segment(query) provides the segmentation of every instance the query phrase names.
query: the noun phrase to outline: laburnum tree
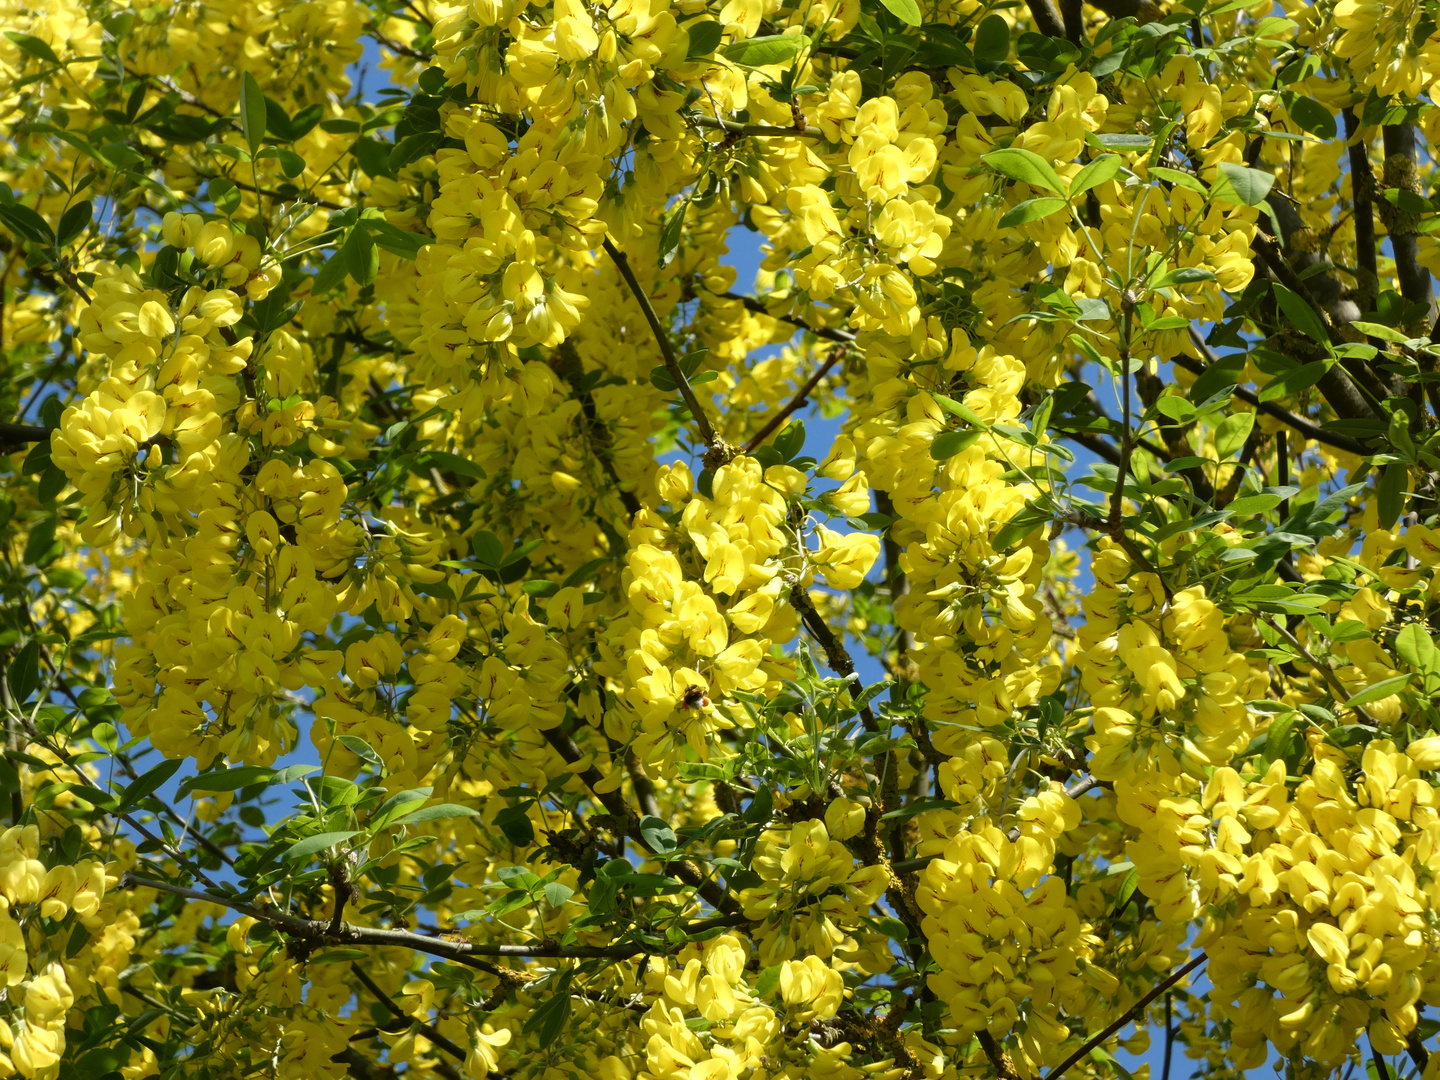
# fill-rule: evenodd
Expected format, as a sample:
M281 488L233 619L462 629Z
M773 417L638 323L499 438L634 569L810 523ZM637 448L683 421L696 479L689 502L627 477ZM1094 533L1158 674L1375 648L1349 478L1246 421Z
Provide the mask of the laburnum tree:
M30 1079L925 1080L1129 1077L1117 1054L1145 1050L1164 1075L1440 1076L1440 578L1440 331L1432 298L1440 2L1103 0L475 0L0 0L0 555L0 809L0 1075ZM737 282L731 243L762 252L755 280Z

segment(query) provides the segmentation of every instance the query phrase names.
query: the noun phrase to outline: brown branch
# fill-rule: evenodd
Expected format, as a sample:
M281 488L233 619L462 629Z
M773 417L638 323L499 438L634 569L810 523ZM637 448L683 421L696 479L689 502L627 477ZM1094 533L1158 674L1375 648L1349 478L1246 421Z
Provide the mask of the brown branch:
M1416 1032L1412 1031L1407 1037L1406 1048L1407 1052L1418 1069L1422 1074L1428 1065L1430 1056Z
M806 126L796 127L785 127L761 124L737 124L703 114L694 114L689 118L699 127L722 131L731 136L784 137L826 140L825 134L820 128Z
M716 909L728 915L738 914L739 908L734 899L716 883L709 880L689 861L671 861L665 865L665 873L696 889L699 894ZM638 815L627 805L618 791L601 792L597 790L604 778L591 766L577 774L610 814L625 822L627 832L648 854L660 856L640 835ZM558 729L548 729L543 733L551 746L571 765L578 763L584 755L570 737Z
M92 298L81 284L73 271L62 261L56 264L56 269L62 279L88 306L93 302Z
M303 941L406 948L477 968L510 983L528 982L533 977L524 972L498 967L476 958L530 958L553 957L581 959L624 958L652 951L649 947L637 943L608 946L561 946L549 941L534 945L488 945L430 937L403 930L361 927L342 922L336 929L330 921L305 919L240 901L216 892L206 893L126 873L121 882L121 888L148 888L192 900L218 904L284 931Z
M459 1061L463 1061L466 1055L463 1050L428 1023L416 1020L403 1012L388 994L356 963L351 963L352 972L381 1005L394 1016L405 1021L415 1023L428 1039L439 1048Z
M122 821L151 843L171 857L191 875L211 888L218 888L215 882L183 852L152 832L129 812L119 812L107 805L114 796L106 792L83 771L63 748L55 745L43 735L22 715L19 722L33 741L51 753L87 787L101 796L101 801L95 802L96 807L105 813ZM230 857L197 832L196 838L203 846L217 851L226 862L231 862ZM165 808L173 820L180 820L177 814L154 794L148 796ZM6 687L5 696L8 702L10 692Z
M1413 304L1424 304L1428 308L1424 320L1428 323L1433 313L1433 288L1430 271L1419 262L1419 217L1382 199L1381 212L1390 239L1396 272L1404 299ZM1408 123L1383 127L1383 143L1386 156L1382 180L1384 188L1410 192L1418 196L1423 190L1416 162L1417 150L1414 126ZM1412 333L1420 333L1420 326L1412 322L1407 328Z
M1350 437L1326 431L1313 423L1269 401L1261 402L1257 393L1237 385L1232 392L1237 397L1253 406L1258 410L1281 421L1310 440L1322 443L1347 452L1363 456L1369 452L1362 443ZM1208 369L1206 365L1178 353L1173 359L1174 363L1197 375L1204 375ZM1212 365L1220 359L1211 351L1197 330L1193 326L1188 329L1191 340L1207 357Z
M1374 182L1368 151L1368 141L1358 136L1359 126L1352 107L1346 107L1342 112L1351 176L1357 268L1363 311L1373 308L1378 292L1378 265L1372 194Z
M1319 304L1305 282L1301 280L1285 259L1279 247L1268 237L1258 234L1252 239L1251 246L1261 257L1275 279L1302 299L1319 318L1332 344L1344 344L1345 340L1329 311ZM1346 419L1380 419L1375 408L1362 392L1358 375L1345 366L1331 367L1318 381L1316 385L1337 414Z
M1020 1080L1020 1075L1009 1053L990 1034L988 1030L983 1028L975 1034L979 1044L995 1069L1000 1080Z
M1038 32L1050 37L1069 40L1065 23L1051 0L1027 0L1027 5Z
M395 53L408 58L427 63L434 59L433 54L420 51L388 37L372 24L366 27L366 32L375 39L377 43Z
M1185 976L1200 966L1207 958L1206 954L1201 953L1156 986L1117 1020L1086 1043L1047 1075L1043 1080L1058 1080L1069 1068L1107 1040L1138 1014L1156 998L1171 988Z
M721 440L711 425L677 359L665 328L661 324L647 295L641 287L629 263L627 256L606 236L603 240L604 249L615 264L641 309L661 351L663 362L692 416L709 451L706 455L706 467L717 467L733 457L733 449Z
M803 622L821 646L826 655L828 666L844 679L854 681L857 691L860 687L859 680L855 678L855 667L853 661L844 645L831 629L813 605L805 588L799 581L793 581L790 593L791 604L800 614ZM866 704L858 711L868 732L880 732L880 726L870 707Z
M749 311L791 324L822 339L836 342L850 343L856 341L856 335L852 332L834 328L814 326L793 315L775 314L769 311L764 302L757 298L728 292L720 295L720 298L740 302Z
M848 345L842 343L831 350L827 358L814 374L799 390L791 401L774 415L745 445L742 453L751 454L779 429L788 417L807 403L808 396L833 366L843 358L848 349Z
M232 127L238 127L229 114L222 111L206 102L196 95L179 87L170 79L152 75L145 78L156 86L160 91L176 94L185 105L199 109L216 118L230 120Z
M43 426L9 423L0 423L0 445L9 445L33 443L48 440L52 430Z

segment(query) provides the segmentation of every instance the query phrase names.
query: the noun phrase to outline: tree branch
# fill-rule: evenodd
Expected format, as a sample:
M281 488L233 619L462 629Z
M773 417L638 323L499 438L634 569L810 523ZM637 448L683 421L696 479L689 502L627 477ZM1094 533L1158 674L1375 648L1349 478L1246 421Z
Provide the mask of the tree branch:
M699 127L722 131L731 136L781 137L802 138L825 140L827 136L821 129L809 126L793 127L759 124L737 124L704 114L694 114L689 118Z
M1261 402L1257 393L1236 385L1232 393L1258 410L1281 421L1307 438L1347 452L1363 456L1369 452L1362 443L1350 437L1326 431L1313 423L1271 402ZM1174 363L1197 375L1204 375L1208 369L1206 365L1178 353L1173 359ZM1220 359L1213 353L1195 328L1191 326L1188 332L1192 341L1207 357L1212 365Z
M1086 1043L1047 1075L1043 1080L1058 1080L1068 1069L1106 1041L1134 1017L1139 1014L1157 997L1171 988L1185 976L1205 962L1207 955L1201 953L1169 976L1143 997L1116 1021Z
M1346 107L1342 112L1351 177L1357 268L1363 310L1371 310L1378 295L1378 264L1372 195L1374 180L1369 158L1367 141L1358 137L1359 126L1352 107Z
M1404 299L1412 303L1427 305L1424 320L1427 324L1433 315L1433 289L1430 271L1419 262L1418 217L1382 199L1381 211L1390 239L1396 272ZM1385 154L1383 181L1385 188L1394 188L1420 195L1423 190L1416 163L1416 140L1413 124L1404 123L1396 125L1387 125L1382 129ZM1417 319L1410 326L1412 333L1420 333L1420 327Z
M754 313L765 315L776 320L786 322L821 339L842 343L850 343L856 341L856 335L849 331L834 328L812 325L794 315L776 314L769 311L764 302L758 298L728 292L720 295L722 299L741 302L746 309Z
M611 814L627 823L627 832L648 854L660 856L639 833L639 817L626 803L617 790L601 793L598 789L604 779L591 765L577 775ZM734 899L716 883L708 880L697 868L687 861L673 861L666 864L665 873L696 889L701 896L719 911L733 915L740 911ZM544 735L552 747L571 765L578 763L584 756L571 738L557 728L545 730Z
M328 920L309 920L254 905L214 892L202 892L126 872L120 886L127 889L143 887L197 901L218 904L289 933L299 939L315 943L329 941L349 944L407 948L444 959L466 964L513 983L530 981L531 977L523 972L497 967L476 958L531 958L552 957L582 959L607 958L621 959L653 951L649 946L628 943L610 946L561 946L549 941L534 945L488 945L434 938L404 930L359 927L343 922L336 929Z
M1038 32L1050 37L1068 40L1067 29L1064 21L1051 0L1026 0L1031 15Z
M52 429L43 426L11 423L0 423L0 445L10 445L34 443L48 440Z
M370 976L356 963L351 963L352 972L381 1005L394 1016L409 1023L415 1023L431 1042L457 1060L463 1062L466 1056L463 1050L428 1023L419 1021L403 1012L388 994L372 980Z
M648 297L642 289L629 263L627 256L606 236L603 240L604 247L639 304L660 349L664 364L691 414L709 451L706 456L706 465L713 468L728 461L733 455L733 449L721 440L711 425L677 359L665 328L661 324ZM710 463L712 455L717 460L715 464Z
M807 403L808 396L832 367L843 358L848 349L848 344L842 343L831 350L827 358L814 374L799 390L791 401L774 415L745 445L742 453L751 454L769 438L785 421L793 413Z
M792 583L790 594L791 604L800 614L803 622L820 644L826 655L828 666L843 678L849 680L855 676L854 663L843 643L837 637L813 605L804 586L797 580ZM860 709L861 719L868 731L877 732L881 729L870 707L866 705ZM858 690L860 681L854 680Z

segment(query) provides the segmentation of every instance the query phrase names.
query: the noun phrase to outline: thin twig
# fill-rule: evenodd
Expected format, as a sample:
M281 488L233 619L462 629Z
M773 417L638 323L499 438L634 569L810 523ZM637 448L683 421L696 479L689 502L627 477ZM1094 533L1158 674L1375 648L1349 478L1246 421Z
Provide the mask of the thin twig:
M747 455L752 453L777 431L790 415L807 403L808 396L833 366L843 358L848 349L848 344L842 343L831 350L827 358L814 374L799 390L791 401L774 415L746 444L743 451Z
M717 435L679 364L666 330L661 324L648 297L642 289L624 253L617 248L607 235L603 240L604 248L616 266L642 310L660 349L665 367L676 385L700 432L702 438L711 452L728 460L727 453L730 449Z
M756 314L762 314L774 319L785 322L825 340L848 343L856 341L856 335L852 332L840 329L813 325L793 315L775 314L769 311L764 302L757 298L728 292L721 294L721 298L740 302L748 310Z
M791 604L799 612L806 627L817 640L825 653L829 667L846 680L854 680L857 692L861 686L855 676L855 665L848 651L813 605L803 585L797 581L792 584L790 595ZM879 732L880 726L869 705L860 708L860 716L868 732Z
M1123 1015L1100 1033L1092 1038L1046 1076L1043 1080L1056 1080L1072 1066L1119 1031L1124 1025L1141 1012L1158 996L1167 991L1185 976L1205 962L1207 958L1206 954L1201 953L1169 976L1143 997Z
M328 920L309 920L254 905L218 893L206 893L128 873L122 879L122 888L143 887L197 901L218 904L290 933L300 939L315 942L330 941L351 944L407 948L445 959L467 964L515 981L530 981L524 973L477 962L476 957L501 958L532 958L553 957L579 959L611 958L622 959L652 951L653 947L637 943L608 946L564 946L549 942L532 945L488 945L434 938L404 930L362 927L343 922L337 928Z
M1238 385L1231 393L1264 413L1281 421L1307 438L1347 452L1363 456L1370 453L1361 442L1350 437L1327 431L1305 419L1269 401L1262 402L1256 393ZM1208 369L1205 365L1183 354L1177 354L1173 359L1176 364L1197 375L1204 375ZM1209 347L1196 329L1192 325L1188 331L1191 341L1204 353L1211 364L1217 363L1220 359Z
M1297 637L1282 623L1267 615L1262 620L1283 637L1290 646L1300 652L1301 656L1321 675L1340 705L1344 705L1352 696L1340 681L1328 663L1321 663ZM1364 710L1361 706L1350 706L1367 725L1374 726L1375 722Z
M592 765L577 774L610 814L624 822L628 834L651 855L659 855L640 834L638 816L626 803L618 791L599 791L604 779ZM719 911L732 915L740 910L734 899L718 884L710 880L688 861L672 860L665 865L665 873L696 889L701 896ZM549 729L544 732L547 741L571 766L579 763L584 755L570 737L557 729Z
M722 131L729 135L736 136L783 137L816 139L825 140L827 137L821 129L814 127L785 127L761 124L737 124L704 114L695 114L690 117L697 126Z
M418 1021L403 1012L388 994L356 963L351 963L352 972L384 1008L397 1018L416 1024L429 1040L442 1050L459 1061L463 1061L466 1055L462 1049L431 1025L423 1021Z

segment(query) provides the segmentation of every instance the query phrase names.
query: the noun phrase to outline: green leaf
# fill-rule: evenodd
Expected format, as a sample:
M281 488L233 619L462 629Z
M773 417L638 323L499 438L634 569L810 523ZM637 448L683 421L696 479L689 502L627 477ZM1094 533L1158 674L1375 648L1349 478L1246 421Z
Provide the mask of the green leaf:
M40 681L39 668L39 644L32 640L23 646L9 663L6 675L11 695L16 705L24 705L39 686Z
M1065 200L1057 197L1045 197L1025 201L1011 208L999 219L999 227L1008 228L1042 219L1064 209L1067 204Z
M1077 196L1114 178L1119 172L1122 166L1122 159L1116 154L1106 154L1089 163L1069 182L1069 198L1073 200Z
M640 838L656 854L666 854L677 849L677 838L672 828L664 821L658 817L647 815L640 821Z
M1400 659L1425 674L1440 674L1440 651L1421 623L1410 623L1401 629L1396 638L1396 652Z
M1364 335L1396 343L1403 343L1409 340L1408 335L1384 325L1367 321L1355 320L1349 324Z
M762 1001L772 997L779 987L783 965L777 964L762 970L756 983L756 996Z
M552 882L544 886L543 892L547 902L552 907L558 908L568 901L574 893L573 889L568 886L558 882Z
M303 158L297 153L289 149L281 148L277 150L277 155L282 171L287 178L296 178L304 171L306 164Z
M899 20L909 26L920 26L922 22L922 14L916 0L880 0L884 7Z
M1296 714L1292 712L1272 719L1268 730L1265 745L1265 757L1272 762L1287 758L1290 748L1291 736L1296 720Z
M337 254L352 279L362 286L373 282L378 271L379 255L378 249L368 232L363 226L357 226L351 232L345 243Z
M1114 910L1118 911L1125 906L1138 888L1139 880L1138 870L1132 867L1125 874L1117 891Z
M425 246L433 241L430 237L406 231L382 219L365 219L362 226L370 233L376 245L392 253L407 259L414 259Z
M356 736L348 735L341 735L336 738L337 742L377 770L384 771L383 761L370 745L364 740Z
M1010 28L1006 20L1000 14L992 13L984 18L977 28L973 44L973 54L975 59L996 63L1002 63L1008 58L1010 47ZM919 18L911 25L919 25Z
M682 200L673 207L664 218L661 232L658 256L661 267L668 266L673 260L683 237L688 205L688 201Z
M471 550L476 560L490 568L498 569L504 561L505 555L505 550L500 540L488 531L483 530L472 535L470 542Z
M947 412L965 421L969 424L983 431L989 431L989 424L971 409L954 399L944 395L932 394L933 399Z
M479 812L473 808L451 803L443 803L432 806L426 807L408 814L396 820L393 824L402 826L416 824L428 821L464 817L476 816Z
M5 31L5 36L23 52L35 58L58 65L62 63L55 53L50 45L36 36L16 31Z
M420 132L405 137L399 141L389 155L388 166L392 173L396 172L407 165L431 153L440 146L443 136L438 132Z
M722 57L742 65L756 67L782 63L794 57L810 44L808 37L798 35L770 35L751 38L725 46L721 51Z
M1226 460L1234 454L1243 446L1251 431L1255 422L1255 414L1250 412L1232 414L1226 417L1216 429L1215 440L1217 454L1220 460Z
M281 857L286 862L299 860L329 849L360 834L358 831L342 831L318 834L304 839L291 846Z
M1157 289L1214 280L1215 276L1212 271L1198 267L1178 267L1167 272L1151 284L1151 289Z
M1335 118L1325 106L1310 97L1295 95L1287 100L1287 108L1292 118L1301 129L1320 138L1327 140L1334 139L1338 132Z
M687 28L689 42L687 52L687 59L691 59L711 56L719 45L723 35L723 25L712 18L691 23Z
M243 135L252 156L258 151L265 134L267 120L265 98L255 78L248 71L243 73L240 100L240 116Z
M1303 365L1266 384L1259 392L1258 398L1261 403L1269 402L1277 398L1290 396L1315 384L1324 375L1331 365L1325 359Z
M0 205L0 222L21 238L44 247L54 247L55 237L47 222L33 209L18 203Z
M69 207L60 219L57 232L57 244L61 246L65 245L78 236L88 227L93 217L93 202L86 200Z
M315 275L312 284L312 296L317 297L328 292L343 282L346 274L346 261L337 250L320 268Z
M194 791L219 792L234 791L251 785L268 783L274 778L275 772L271 768L259 766L245 766L206 773L188 778L180 784L175 797L183 798Z
M535 837L533 825L529 818L525 808L521 806L508 806L497 813L495 822L510 843L519 847L527 847L533 843Z
M1390 529L1395 523L1403 510L1409 491L1410 476L1409 465L1403 462L1392 462L1384 465L1377 488L1377 501L1378 523L1381 529Z
M1061 197L1065 193L1060 181L1052 166L1037 154L1020 148L1010 147L983 155L982 161L993 170L1014 181L1027 183L1031 186L1045 189Z
M1415 676L1411 673L1402 675L1383 680L1370 686L1345 702L1346 706L1352 708L1384 699L1401 691Z
M539 1046L548 1047L559 1039L569 1018L571 1010L571 997L567 991L572 972L567 968L561 975L554 994L539 1004L534 1010L523 1026L523 1032L527 1034L535 1033Z
M938 434L931 443L930 455L933 460L940 461L946 460L960 453L971 446L984 436L985 432L978 428L972 428L966 431L948 431Z
M1192 175L1176 169L1160 166L1151 166L1148 171L1151 177L1165 180L1177 186L1203 196L1209 196L1209 191L1201 181Z
M1240 205L1257 206L1265 199L1274 184L1275 178L1273 174L1223 161L1218 167L1219 177L1211 189L1211 197Z
M1097 1047L1090 1052L1091 1059L1097 1063L1108 1066L1120 1080L1134 1080L1133 1076L1127 1068L1104 1049Z
M1037 528L1049 522L1053 516L1050 512L1039 507L1032 501L996 531L991 540L991 546L997 552L1005 551L1022 540Z
M1278 506L1281 500L1278 496L1271 494L1259 494L1249 497L1237 499L1227 505L1226 510L1235 517L1250 517L1273 509Z
M1323 321L1311 305L1304 299L1283 285L1274 282L1271 287L1282 312L1291 325L1312 339L1328 348L1329 336Z
M136 779L121 793L119 805L115 812L123 813L157 790L176 773L184 763L183 759L163 761Z
M231 213L239 207L241 199L241 194L238 187L231 181L222 177L218 177L211 180L207 186L207 195L218 210L224 213Z
M24 563L43 568L60 556L61 546L55 539L56 520L54 515L50 515L33 525L30 530L22 558Z

